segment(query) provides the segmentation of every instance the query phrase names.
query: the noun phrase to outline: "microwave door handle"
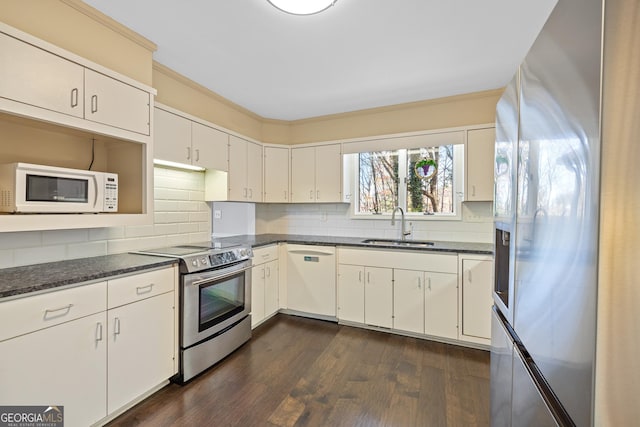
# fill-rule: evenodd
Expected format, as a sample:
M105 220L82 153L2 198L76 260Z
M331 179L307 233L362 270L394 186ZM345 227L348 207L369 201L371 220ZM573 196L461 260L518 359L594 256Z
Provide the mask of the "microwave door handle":
M99 193L101 192L101 190L98 185L98 181L96 175L93 175L92 177L94 184L94 190L95 188L94 195L94 202L93 204L94 210L97 206L98 201L99 197Z

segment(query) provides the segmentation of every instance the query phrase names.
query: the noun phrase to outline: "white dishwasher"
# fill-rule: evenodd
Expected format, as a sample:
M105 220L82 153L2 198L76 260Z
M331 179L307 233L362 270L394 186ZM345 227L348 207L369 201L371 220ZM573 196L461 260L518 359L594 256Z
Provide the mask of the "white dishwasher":
M335 247L331 246L303 245L287 244L287 307L290 312L310 315L314 317L335 320L336 316L336 264Z

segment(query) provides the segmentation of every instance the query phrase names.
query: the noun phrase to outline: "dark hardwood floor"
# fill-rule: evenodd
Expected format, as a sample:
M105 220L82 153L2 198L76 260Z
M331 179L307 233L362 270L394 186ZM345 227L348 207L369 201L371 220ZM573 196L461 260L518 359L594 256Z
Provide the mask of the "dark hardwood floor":
M339 325L332 323L279 314L253 331L253 339L220 363L184 386L171 384L111 422L109 426L422 426L489 426L489 352Z

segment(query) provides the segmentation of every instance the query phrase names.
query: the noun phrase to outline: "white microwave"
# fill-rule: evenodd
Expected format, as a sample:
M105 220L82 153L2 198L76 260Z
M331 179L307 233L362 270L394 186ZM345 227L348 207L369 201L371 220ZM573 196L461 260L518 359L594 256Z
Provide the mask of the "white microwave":
M118 174L23 163L0 164L0 212L19 213L87 213L118 212Z

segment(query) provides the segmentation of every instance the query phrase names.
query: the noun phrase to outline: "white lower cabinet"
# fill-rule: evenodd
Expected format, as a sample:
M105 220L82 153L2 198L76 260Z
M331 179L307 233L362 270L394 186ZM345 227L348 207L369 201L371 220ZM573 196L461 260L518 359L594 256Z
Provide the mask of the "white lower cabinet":
M168 292L142 301L129 304L108 311L108 386L107 407L108 413L112 413L160 384L174 374L174 337L172 333L174 322L174 292Z
M393 323L393 329L423 334L425 331L425 297L424 282L425 284L424 272L418 271L399 269L395 269L394 274L393 305L394 316Z
M414 251L392 251L340 248L338 255L338 317L340 321L392 329L396 331L422 335L449 340L458 340L459 308L458 293L458 255L444 254L422 253ZM420 266L425 270L415 270Z
M107 416L106 405L107 382L106 375L107 355L106 332L106 313L103 311L92 315L0 342L0 401L2 405L37 405L64 406L64 426L71 427L86 427Z
M392 328L393 324L393 270L389 268L370 267L368 265L364 270L364 280L365 324L373 326L388 328Z
M488 256L474 255L459 255L459 281L461 285L460 300L460 317L459 321L461 325L460 340L483 344L490 344L491 334L491 308L493 304L492 289L494 269L493 258Z
M21 298L0 303L0 405L39 405L64 406L64 420L67 427L84 427L100 422L163 383L176 373L177 367L175 360L177 353L175 301L178 268L172 267L93 284Z
M457 274L425 272L425 293L424 298L425 304L425 321L424 326L425 334L435 336L452 339L458 339L458 288L457 284L458 278Z
M259 248L254 250L251 284L251 317L252 329L278 312L279 308L279 272L278 249L277 244L263 248Z
M338 267L337 308L337 317L342 321L361 323L365 323L365 312L364 267L355 265L340 264Z

